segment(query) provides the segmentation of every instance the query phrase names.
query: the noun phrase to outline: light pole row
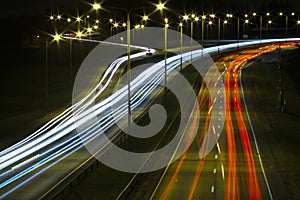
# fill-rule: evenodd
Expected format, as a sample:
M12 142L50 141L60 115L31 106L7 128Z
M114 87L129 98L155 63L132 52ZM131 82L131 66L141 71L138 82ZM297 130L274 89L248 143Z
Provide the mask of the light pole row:
M202 46L204 42L204 37L205 23L207 23L207 26L213 26L214 24L213 22L216 17L218 19L217 26L217 37L219 41L220 39L221 22L223 25L223 40L225 37L225 28L231 24L232 18L236 18L231 14L226 14L224 20L221 20L221 17L214 15L216 14L211 14L199 16L193 13L187 15L179 16L184 20L180 20L179 24L182 24L182 21L186 21L190 20L190 36L192 40L194 37L194 22L202 21L201 40ZM267 30L266 33L268 38L269 32L269 28L273 23L273 21L277 19L271 20L271 17L275 16L270 13L266 13L266 18L265 20L261 14L260 16L255 12L251 14L245 14L243 20L243 17L236 17L237 21L237 40L241 39L240 38L240 23L243 22L243 37L245 37L246 29L249 25L254 24L256 20L255 18L259 17L259 38L262 38L263 25L263 21L266 21L266 26ZM110 18L109 21L111 24L111 36L112 34L112 30L121 27L126 28L128 23L122 22L117 22ZM278 16L281 17L285 17L285 32L284 34L287 38L289 25L290 22L289 15L285 15L281 12ZM92 27L88 26L85 31L88 33L95 32L99 29L99 25L100 21L97 19L95 25L91 26ZM63 19L61 15L55 16L51 15L49 20L55 21L55 19L59 19L59 21ZM135 29L144 28L146 24L136 24L134 27ZM147 15L142 16L142 21L146 22L150 19ZM76 32L76 37L80 37L83 35L83 31ZM297 20L295 24L297 29L297 36L298 34L298 27L300 24L300 20ZM78 16L75 21L79 24L83 20ZM170 26L169 22L164 24L169 27ZM92 8L101 8L101 6L95 7ZM292 13L291 16L295 16L295 13ZM70 19L68 17L68 22ZM210 19L207 18L210 17Z

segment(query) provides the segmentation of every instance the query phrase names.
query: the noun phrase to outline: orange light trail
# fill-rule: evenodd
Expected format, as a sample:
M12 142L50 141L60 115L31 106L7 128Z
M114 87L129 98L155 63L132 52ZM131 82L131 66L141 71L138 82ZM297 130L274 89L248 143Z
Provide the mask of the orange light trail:
M230 53L225 56L218 59L215 63L225 65L224 72L224 85L225 93L224 97L225 107L225 113L226 117L225 122L225 126L227 141L228 164L225 171L226 175L226 181L224 199L228 200L241 199L238 178L242 178L237 175L237 160L236 137L232 119L232 113L235 116L242 145L247 168L247 182L249 199L253 200L262 199L261 193L258 181L256 169L249 135L245 124L240 97L238 79L240 70L252 59L264 54L275 50L278 48L278 44L273 44L260 47L252 47L246 48ZM203 80L198 96L198 103L197 112L195 116L199 116L200 112L206 104L208 107L208 112L201 133L196 135L197 145L199 150L205 150L206 147L201 149L201 142L208 130L208 126L211 119L211 114L210 112L213 99L210 99L208 90L205 84L207 85L215 84L210 82L206 83ZM179 173L188 152L188 149L180 158L175 171L173 174L171 179L160 198L163 200L167 199L171 189ZM188 197L187 198L188 200L192 199L200 177L204 164L205 159L199 159ZM283 48L293 46L297 44L288 42L286 43L281 43L279 47ZM189 130L193 132L197 128L194 120ZM213 73L214 77L219 73Z
M166 188L160 198L162 200L163 200L167 199L168 195L170 192L171 188L173 185L179 172L182 165L186 157L188 150L186 150L182 156L180 158L179 162L173 175L172 176L172 177ZM197 105L195 117L190 128L188 133L192 133L187 135L191 136L194 133L195 129L199 128L196 125L196 118L197 116L198 118L200 110L199 105L198 103ZM191 140L191 138L190 136L187 140L186 145L190 143L188 140Z

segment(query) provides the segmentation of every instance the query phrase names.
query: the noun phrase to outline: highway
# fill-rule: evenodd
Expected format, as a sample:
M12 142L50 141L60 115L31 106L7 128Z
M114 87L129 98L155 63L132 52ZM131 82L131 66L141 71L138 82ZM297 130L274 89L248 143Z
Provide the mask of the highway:
M102 137L103 133L113 129L115 122L119 120L122 125L127 126L121 119L127 114L127 85L121 88L110 96L106 96L92 106L92 103L110 87L110 82L118 79L121 72L121 66L128 61L126 56L117 59L108 66L100 81L92 90L87 92L80 100L25 139L0 152L0 169L1 173L0 186L0 199L25 197L26 199L39 198L57 183L75 169L82 166L86 161L92 159L93 155L85 150L83 143L88 143L96 138ZM233 102L225 105L226 119L225 123L226 131L215 149L206 157L199 160L199 149L191 147L187 154L177 161L179 167L174 168L176 173L172 174L172 169L175 165L170 166L165 177L172 176L171 181L164 177L156 192L167 198L174 183L178 183L181 166L193 171L192 165L186 163L185 159L191 156L190 161L195 161L196 175L190 174L193 179L191 187L186 184L190 178L184 177L185 187L192 188L188 196L193 197L199 185L198 180L205 185L212 185L207 189L210 193L202 192L206 195L221 195L216 191L221 190L229 200L241 196L250 196L249 191L256 191L250 194L255 198L260 197L271 196L259 156L253 153L258 148L253 148L254 144L250 143L250 135L245 127L250 119L244 119L242 112L245 106L240 99L240 90L238 80L240 70L248 60L258 56L262 53L274 50L275 46L271 45L241 58L234 54L227 60L238 60L234 63L221 61L227 63L224 72L224 86L226 93L226 102ZM154 64L131 81L131 109L134 110L140 106L145 108L151 95L158 93L161 88L160 84L164 81L164 71L165 61L167 65L167 75L179 67L181 59L188 63L192 53L192 59L208 54L230 49L267 43L283 42L279 40L253 41L208 48L173 56ZM142 52L131 54L130 59L146 57L146 48ZM246 175L245 187L239 187L237 176ZM237 169L237 157L242 160L246 160L240 173ZM213 106L205 97L200 103L201 107L207 104L201 102L208 101L208 114L209 114ZM85 124L97 114L99 121ZM242 138L240 144L236 144L237 133ZM198 144L205 139L204 135L197 137ZM217 168L211 169L204 164L209 162ZM100 146L104 148L107 144L105 136ZM210 170L220 178L211 179ZM255 170L258 165L262 174L258 176ZM74 131L83 124L85 127L79 132ZM117 106L115 112L110 109L111 105ZM257 182L267 184L258 188ZM285 39L285 41L297 41L300 39ZM210 115L206 116L206 123L210 121ZM114 131L109 138L116 137ZM220 190L223 184L226 179L225 187ZM163 193L159 192L162 188L166 188ZM200 93L199 100L205 96ZM186 194L179 189L180 195ZM164 182L168 182L168 186L164 187ZM200 175L207 178L200 179ZM188 153L194 149L194 153ZM222 151L226 152L223 157ZM220 76L215 78L219 80ZM239 131L232 131L238 129Z
M255 62L262 54L274 51L278 48L279 44L271 44L265 46L251 47L232 52L218 59L216 63L222 73L223 72L225 92L226 94L224 98L226 114L225 127L223 132L215 148L211 151L209 155L202 159L198 159L198 152L201 151L200 145L203 135L207 130L207 123L210 119L209 113L209 109L211 105L205 94L204 90L200 91L199 96L201 114L206 112L206 121L201 130L198 132L197 139L190 148L181 158L165 170L152 194L151 199L257 199L278 199L274 195L268 179L268 174L265 170L263 161L269 158L264 158L256 139L255 131L249 116L241 78L242 70L245 67L251 67L251 62ZM281 49L296 45L293 43L280 43ZM276 185L276 182L271 185Z

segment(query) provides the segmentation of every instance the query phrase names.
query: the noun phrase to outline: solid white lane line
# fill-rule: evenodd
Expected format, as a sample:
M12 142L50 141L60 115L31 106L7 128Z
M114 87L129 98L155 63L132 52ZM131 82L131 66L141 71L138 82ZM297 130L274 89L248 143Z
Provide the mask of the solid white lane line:
M246 114L249 121L249 123L254 140L255 146L258 156L259 161L265 181L268 191L269 195L271 200L273 200L273 196L271 190L266 174L264 168L261 158L260 153L257 142L255 134L250 117L249 116L247 107L246 102L244 95L244 92L241 78L242 76L242 70L240 70L240 72L239 76L241 89L243 100L245 107Z

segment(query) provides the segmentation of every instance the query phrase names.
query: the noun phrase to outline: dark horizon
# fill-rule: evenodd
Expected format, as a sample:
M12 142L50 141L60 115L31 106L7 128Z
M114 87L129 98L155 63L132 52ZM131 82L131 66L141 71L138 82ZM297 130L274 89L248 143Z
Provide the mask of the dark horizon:
M185 9L188 11L201 10L212 10L217 11L221 9L228 9L228 11L243 11L247 12L257 10L275 10L282 9L283 12L286 9L294 9L295 12L300 10L300 2L296 0L254 0L250 1L230 0L175 0L169 0L165 2L167 7L180 10ZM82 10L85 10L89 8L89 3L93 3L93 1L73 0L67 0L63 1L55 0L47 0L41 1L37 0L23 1L18 0L16 1L9 1L5 3L6 5L1 7L0 18L16 18L24 16L31 16L39 14L46 14L49 12L74 12ZM104 1L98 1L105 6L113 6L127 8L137 7L151 5L151 3L157 3L159 2L146 1L144 0L135 2L129 1L125 2L121 0L109 0Z
M51 30L49 23L49 17L51 14L55 15L60 14L65 15L74 15L85 13L91 10L91 6L89 5L95 1L71 0L60 1L58 0L49 0L41 1L37 0L23 1L18 0L16 1L8 1L5 6L1 6L0 21L4 31L1 32L0 36L13 38L13 40L4 40L1 46L14 47L20 48L19 47L24 46L24 43L28 43L28 40L33 40L36 35L41 35L45 32L53 32L53 26ZM218 14L219 11L242 15L245 13L270 11L277 12L281 11L286 12L296 12L296 18L299 18L300 5L300 1L294 0L267 0L263 1L259 0L246 1L230 0L185 0L170 0L166 1L161 1L166 3L166 7L170 9L173 13L180 12L180 14L195 12L199 14L203 12L214 12ZM108 0L104 1L98 1L105 7L121 7L126 9L135 7L150 6L150 3L157 3L160 1L147 1L143 0L138 2L117 0ZM102 17L108 16L108 13L99 11ZM119 14L112 14L120 18Z

